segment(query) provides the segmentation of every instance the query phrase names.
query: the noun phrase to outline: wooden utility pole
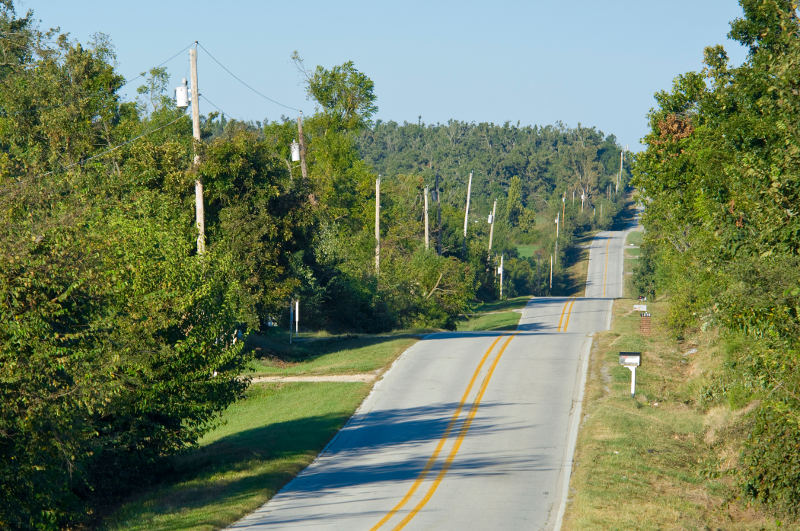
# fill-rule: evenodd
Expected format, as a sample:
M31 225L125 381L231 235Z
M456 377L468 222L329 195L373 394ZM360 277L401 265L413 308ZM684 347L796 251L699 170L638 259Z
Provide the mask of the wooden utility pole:
M294 317L294 302L290 300L289 325L289 343L292 344L293 329Z
M493 207L492 212L490 226L489 242L488 249L490 255L493 241L493 231L494 227L496 210L496 206L497 200L495 199L493 203Z
M297 118L298 128L298 132L300 151L300 156L301 172L304 184L305 182L306 184L308 176L307 173L305 144L304 139L302 121L302 110Z
M504 256L505 255L501 254L501 258L499 271L500 277L500 299L502 299L503 295L503 287L504 265Z
M381 176L379 175L376 180L376 192L375 215L375 237L376 241L375 256L375 267L376 275L378 275L380 270L380 188Z
M559 216L557 215L555 222L557 230L556 232L555 247L555 251L554 253L557 261L558 255L558 249L559 229Z
M437 208L437 233L436 237L437 241L437 247L436 249L437 255L441 255L441 208L440 201L439 180L440 176L437 170L435 177L435 188Z
M424 237L425 251L429 250L429 220L428 191L427 185L424 189Z
M199 96L197 66L197 50L195 45L190 51L191 80L192 84L191 90L192 96L192 121L193 127L194 149L193 170L196 172L195 189L196 224L198 233L197 240L197 251L199 255L205 254L205 229L204 212L203 183L198 171L198 167L200 162L199 147L201 140L199 114Z
M472 177L473 175L471 171L469 175L467 194L465 213L463 233L465 240L467 236L468 217L469 213L470 201L471 189Z

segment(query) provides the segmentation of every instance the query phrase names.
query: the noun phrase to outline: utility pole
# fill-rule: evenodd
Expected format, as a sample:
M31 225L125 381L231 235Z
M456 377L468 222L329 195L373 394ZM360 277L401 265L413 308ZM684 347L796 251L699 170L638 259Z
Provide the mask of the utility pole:
M505 255L501 254L501 258L499 270L500 278L500 299L502 299L503 295L503 287L504 265L504 256Z
M558 255L558 249L559 229L559 216L557 215L555 221L557 232L556 230L555 251L554 253L557 260Z
M435 175L435 189L437 208L437 247L436 249L437 255L441 255L441 208L440 201L439 180L440 176L438 170Z
M493 205L490 223L490 227L489 242L488 249L490 255L493 241L493 233L495 220L496 210L496 205L497 201L495 198Z
M429 218L428 195L428 189L427 185L424 189L424 230L425 232L424 237L425 251L429 250Z
M621 181L622 172L623 168L623 150L621 150L620 153L620 166L615 192L617 192L618 194L619 185Z
M375 215L375 237L376 241L375 256L375 265L376 277L379 273L380 269L380 186L381 176L379 175L376 180L376 192Z
M308 174L307 176L306 155L305 144L304 139L302 121L302 112L301 110L297 120L298 126L298 131L300 151L300 155L301 171L304 184L307 182Z
M294 321L294 309L295 307L293 301L290 301L289 324L289 344L292 344L293 325Z
M204 210L203 187L202 179L197 171L200 162L199 147L201 140L199 114L199 96L197 66L197 40L195 46L189 49L190 54L192 105L192 121L193 127L194 149L193 169L196 173L195 188L196 224L198 233L197 240L197 250L199 256L205 253L205 229Z
M467 194L465 214L464 225L463 232L465 240L467 236L467 231L469 210L470 202L471 189L472 177L473 175L471 171L469 175Z

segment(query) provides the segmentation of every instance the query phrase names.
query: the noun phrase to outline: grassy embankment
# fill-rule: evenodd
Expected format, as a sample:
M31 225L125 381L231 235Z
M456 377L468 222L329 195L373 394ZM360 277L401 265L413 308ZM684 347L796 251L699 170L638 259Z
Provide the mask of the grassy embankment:
M744 412L723 405L708 409L703 405L702 394L712 371L718 370L722 357L715 333L698 333L679 342L671 336L663 320L667 307L666 301L648 302L648 309L652 315L652 334L644 337L639 331L640 315L632 309L633 299L619 299L614 303L613 329L596 336L589 368L583 412L570 487L570 500L564 522L564 529L771 529L780 525L757 508L744 504L731 472L736 466L737 455L732 442L744 436L737 421ZM618 364L618 351L642 351L642 365L637 370L636 397L630 397L630 371ZM630 267L638 255L638 249L626 246L626 268ZM642 235L633 232L628 241L638 245Z
M320 382L295 383L254 383L247 392L247 396L224 412L220 424L199 442L199 447L174 460L174 469L161 484L133 496L102 525L110 529L216 529L230 524L261 505L311 462L323 447L346 422L369 392L372 383ZM425 331L407 331L379 336L322 337L303 335L290 347L285 333L252 338L251 343L258 356L251 364L251 376L312 376L377 372L386 368L404 351L417 341ZM481 305L458 325L460 330L502 330L515 328L521 315L512 309L524 307L528 297Z
M499 301L481 304L471 313L467 315L457 323L457 331L473 331L486 330L491 331L512 330L516 329L521 315L520 311L527 303L530 298L529 296L521 296Z

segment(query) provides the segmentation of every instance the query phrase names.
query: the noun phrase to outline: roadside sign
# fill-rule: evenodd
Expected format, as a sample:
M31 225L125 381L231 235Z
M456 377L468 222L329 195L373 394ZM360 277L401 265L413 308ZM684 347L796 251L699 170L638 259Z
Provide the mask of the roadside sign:
M635 311L646 312L647 310L647 305L645 304L634 304L633 309Z

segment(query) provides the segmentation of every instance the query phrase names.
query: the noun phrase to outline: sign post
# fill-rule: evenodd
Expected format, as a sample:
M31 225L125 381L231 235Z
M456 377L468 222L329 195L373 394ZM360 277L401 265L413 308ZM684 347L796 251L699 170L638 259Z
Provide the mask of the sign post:
M641 352L619 352L619 364L626 367L631 371L631 398L635 397L635 389L636 367L641 366Z

